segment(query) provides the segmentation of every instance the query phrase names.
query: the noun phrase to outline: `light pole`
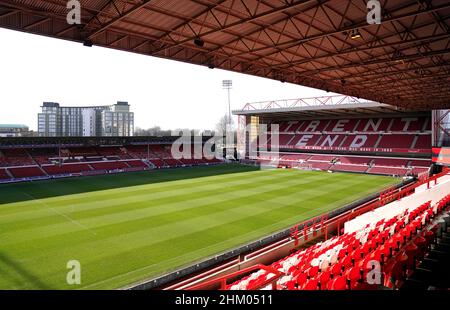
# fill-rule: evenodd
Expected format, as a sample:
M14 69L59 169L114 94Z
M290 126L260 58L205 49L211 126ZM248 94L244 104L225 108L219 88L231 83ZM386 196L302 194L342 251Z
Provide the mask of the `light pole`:
M228 98L228 123L231 127L231 112L230 95L230 91L232 87L232 80L223 80L222 83L223 89L225 89L227 90Z

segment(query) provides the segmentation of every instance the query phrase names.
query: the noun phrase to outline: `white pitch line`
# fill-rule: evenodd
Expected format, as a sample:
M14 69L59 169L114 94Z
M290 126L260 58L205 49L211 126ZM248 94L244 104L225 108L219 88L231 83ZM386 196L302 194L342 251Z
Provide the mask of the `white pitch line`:
M97 233L88 227L73 219L67 215L58 211L39 199L36 198L31 195L31 194L21 191L21 192L34 200L42 205L47 209L52 211L58 215L65 218L74 224L90 232L94 235L97 235Z

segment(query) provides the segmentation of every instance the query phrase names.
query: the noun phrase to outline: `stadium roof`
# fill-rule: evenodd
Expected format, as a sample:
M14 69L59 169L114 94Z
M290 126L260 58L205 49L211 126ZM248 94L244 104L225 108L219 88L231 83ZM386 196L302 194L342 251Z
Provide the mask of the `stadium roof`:
M234 110L232 114L239 115L256 115L262 117L281 119L295 119L341 118L343 117L348 118L373 117L382 115L409 116L415 116L419 114L426 114L426 112L415 109L406 108L383 104L354 97L341 95L330 96L296 99L278 100L252 103L248 103L240 110Z
M450 28L449 24L450 4L449 0L382 0L382 25L368 25L366 18L368 11L365 1L337 0L259 0L80 0L82 12L81 25L69 25L66 20L68 10L66 0L0 0L0 27L81 42L88 46L95 45L192 63L270 78L398 106L432 109L450 107Z

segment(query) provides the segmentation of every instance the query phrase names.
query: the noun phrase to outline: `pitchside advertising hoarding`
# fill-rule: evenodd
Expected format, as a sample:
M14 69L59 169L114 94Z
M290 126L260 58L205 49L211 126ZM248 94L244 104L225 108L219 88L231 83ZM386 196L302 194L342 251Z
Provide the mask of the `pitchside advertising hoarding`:
M432 151L433 155L432 159L434 163L440 164L443 165L450 166L450 147L447 147L443 148L433 148Z

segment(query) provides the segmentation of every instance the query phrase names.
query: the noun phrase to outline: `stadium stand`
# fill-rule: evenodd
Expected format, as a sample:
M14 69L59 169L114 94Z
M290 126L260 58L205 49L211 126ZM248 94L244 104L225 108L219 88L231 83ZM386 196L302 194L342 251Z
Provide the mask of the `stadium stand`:
M163 168L222 163L220 159L208 159L204 158L198 159L174 159L171 154L171 145L150 144L152 145L94 146L85 147L77 146L49 147L12 147L0 149L0 166L4 168L0 169L0 181L5 182L10 182L16 179L52 177L79 175L88 175L120 171L135 171L156 168Z
M386 167L374 166L367 171L368 173L377 174L390 175L394 175L403 176L407 174L408 170L407 168L391 167Z
M9 148L7 149L2 149L0 153L0 166L6 167L11 166L20 166L31 165L35 164L35 163L32 158L25 149L17 148Z
M8 168L8 170L12 175L15 178L19 179L23 178L42 177L46 175L44 171L38 166L28 166L24 167L12 167Z
M126 160L125 163L129 165L131 167L137 167L146 168L148 167L143 161L139 160Z
M262 152L256 159L259 164L272 166L279 165L293 167L300 167L297 163L302 163L301 167L305 168L335 171L389 175L404 176L411 175L416 176L420 174L428 172L432 163L429 159L394 158L374 156L345 156L341 155L311 154L280 153Z
M267 128L267 134L270 138L267 144L263 142L259 147L269 151L261 152L258 157L249 159L255 160L262 165L296 167L304 169L315 169L348 172L403 176L417 176L428 172L432 164L430 159L431 149L431 115L418 112L403 116L381 117L382 113L374 114L381 116L370 118L363 118L364 113L358 112L361 116L353 118L345 119L346 114L341 112L342 117L333 119L314 119L315 114L307 115L313 119L285 121L277 121L277 117L283 117L275 111L272 115L267 110L269 116L260 116L260 124L269 126L261 126L262 130ZM275 147L280 150L280 154L270 153L270 149ZM280 136L277 143L275 124L279 127ZM255 145L250 140L249 147ZM299 113L298 118L305 116ZM329 110L333 114L333 107Z
M117 161L106 161L102 162L93 162L88 164L95 170L106 170L125 169L130 167L125 163L127 162Z
M430 147L431 145L431 135L419 135L417 138L417 140L414 147L416 149L425 149Z
M50 165L43 165L42 167L45 172L49 175L58 175L75 174L79 174L83 172L90 171L92 170L88 164L68 163L69 164L64 164L60 165L56 164Z
M430 201L420 205L412 206L401 214L388 218L383 218L374 223L370 223L360 229L340 235L301 250L273 263L270 267L285 274L276 283L276 289L297 290L352 290L376 288L383 286L389 288L394 288L401 284L407 277L407 273L411 274L431 249L430 245L434 243L440 225L434 220L450 205L450 194L432 205ZM274 275L264 270L260 270L230 284L225 288L232 290L271 289L271 284L263 286L260 285ZM380 262L381 283L369 283L365 280L369 272L373 272L375 266L372 261Z
M55 148L35 148L31 149L28 149L28 152L35 162L41 165L50 163L50 159L59 157L58 150Z
M429 118L425 117L403 118L350 119L297 121L279 122L279 148L285 148L306 149L314 147L317 149L324 148L368 148L372 149L381 148L385 148L402 150L423 149L430 149L431 143L431 127ZM274 123L268 125L268 133L271 137L270 142L275 143L273 138L271 129Z
M308 160L311 156L312 155L304 154L285 154L287 155L282 155L280 160L283 161L304 161Z
M368 166L362 165L344 164L335 164L329 169L332 171L352 172L356 172L365 173L369 168Z
M380 148L399 148L412 149L412 144L415 137L416 136L410 135L383 135L377 147Z
M125 148L121 147L102 147L104 146L97 148L97 153L102 156L109 159L130 159L132 158L127 152Z
M7 180L12 178L8 175L8 174L6 170L7 169L0 168L0 180Z

